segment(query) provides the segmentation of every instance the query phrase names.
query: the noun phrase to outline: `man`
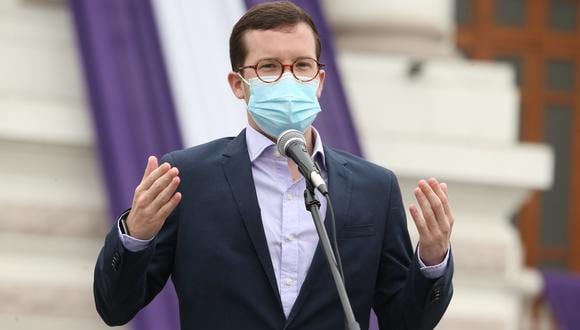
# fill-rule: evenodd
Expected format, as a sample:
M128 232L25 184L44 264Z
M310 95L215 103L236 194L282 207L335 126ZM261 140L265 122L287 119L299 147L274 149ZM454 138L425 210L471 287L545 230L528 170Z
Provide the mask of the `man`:
M142 181L136 189L131 209L124 213L108 235L96 265L94 287L97 310L108 325L125 324L162 289L171 275L180 301L181 328L189 329L344 329L344 318L338 295L309 213L305 210L303 194L306 184L295 164L277 153L274 142L282 130L297 129L304 132L308 150L328 184L336 218L336 231L347 291L356 318L362 329L368 328L370 309L374 308L382 329L431 329L439 322L451 299L453 264L449 249L453 214L447 198L447 186L433 179L420 181L414 192L420 207L409 206L420 235L420 242L414 255L407 231L405 213L396 177L388 170L322 144L322 138L311 125L320 108L317 100L323 89L325 73L318 61L321 49L318 33L310 17L300 8L288 2L276 2L253 7L234 26L230 39L230 54L233 71L227 76L233 94L248 103L248 127L235 138L226 138L166 155L159 166L156 157L149 158ZM328 205L322 197L321 215L325 216Z

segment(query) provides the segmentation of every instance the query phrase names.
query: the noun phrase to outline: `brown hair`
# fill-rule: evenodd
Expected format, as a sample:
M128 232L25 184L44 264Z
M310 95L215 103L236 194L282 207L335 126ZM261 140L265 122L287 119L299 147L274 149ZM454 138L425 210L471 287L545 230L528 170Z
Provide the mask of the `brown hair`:
M239 20L234 26L230 36L229 44L230 58L232 69L235 72L244 62L248 52L243 39L245 32L249 30L267 30L296 25L303 22L307 24L312 30L315 38L316 54L316 59L320 59L321 49L321 43L318 31L310 15L301 8L288 1L277 1L275 2L269 2L257 5L248 10Z

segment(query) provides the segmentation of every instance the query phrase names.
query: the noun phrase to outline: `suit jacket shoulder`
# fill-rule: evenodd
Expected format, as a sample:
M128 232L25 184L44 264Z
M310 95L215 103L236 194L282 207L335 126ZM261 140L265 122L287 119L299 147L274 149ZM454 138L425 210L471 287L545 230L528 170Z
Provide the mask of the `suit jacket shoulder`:
M324 147L327 160L341 162L353 177L353 182L358 183L358 185L367 189L378 189L377 193L381 193L382 196L389 197L393 188L398 189L398 181L395 173L391 170L345 151L333 148L325 145Z
M178 164L184 168L198 167L216 162L219 163L222 155L229 145L236 137L227 137L218 139L202 144L188 148L170 152L164 155L162 159L165 159L171 163ZM240 138L243 136L237 136Z

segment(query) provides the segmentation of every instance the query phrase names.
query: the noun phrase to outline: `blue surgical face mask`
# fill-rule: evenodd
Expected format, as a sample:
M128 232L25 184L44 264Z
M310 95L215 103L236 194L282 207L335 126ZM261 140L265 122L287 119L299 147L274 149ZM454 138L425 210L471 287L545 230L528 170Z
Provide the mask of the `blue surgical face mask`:
M263 82L257 78L253 78L248 81L242 78L246 83L250 85L250 95L248 105L248 110L254 120L261 130L272 137L276 138L283 132L289 129L294 129L304 133L315 119L317 115L321 110L317 96L317 90L320 82L318 78L309 82L301 82L295 79L291 73L285 73L276 83L267 83Z

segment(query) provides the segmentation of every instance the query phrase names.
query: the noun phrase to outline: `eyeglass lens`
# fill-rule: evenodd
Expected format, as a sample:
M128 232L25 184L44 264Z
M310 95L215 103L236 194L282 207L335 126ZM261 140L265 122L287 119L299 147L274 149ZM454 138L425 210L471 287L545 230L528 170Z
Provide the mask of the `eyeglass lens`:
M284 70L283 69L284 65L276 59L265 59L259 61L256 65L256 71L258 78L266 82L273 82L279 79L282 75ZM291 65L291 70L295 78L304 82L312 80L317 76L319 69L318 64L314 59L308 58L302 58L297 60Z

